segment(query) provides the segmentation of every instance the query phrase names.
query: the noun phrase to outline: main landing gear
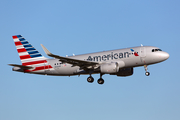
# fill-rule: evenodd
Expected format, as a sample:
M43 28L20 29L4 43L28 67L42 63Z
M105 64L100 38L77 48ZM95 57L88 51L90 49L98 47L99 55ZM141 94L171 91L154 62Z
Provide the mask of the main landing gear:
M94 82L94 78L90 75L87 79L87 80L89 83L93 83Z
M97 80L98 84L103 84L104 82L103 78L102 80L102 75L104 74L100 74L100 78ZM89 83L93 83L94 82L94 78L90 75L87 79L87 80Z
M97 84L103 84L104 83L104 79L103 81L102 76L104 74L100 74L100 77L97 82L99 83Z
M147 71L147 65L144 65L145 71L146 71L145 75L148 76L151 74Z

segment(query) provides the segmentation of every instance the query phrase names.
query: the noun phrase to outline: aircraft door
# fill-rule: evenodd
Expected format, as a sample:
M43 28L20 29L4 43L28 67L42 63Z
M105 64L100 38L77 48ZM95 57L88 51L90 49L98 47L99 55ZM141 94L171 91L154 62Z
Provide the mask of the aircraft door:
M142 63L142 64L146 64L145 57L146 59L146 48L145 47L141 47L140 50L140 59Z
M141 47L140 50L140 57L142 58L146 57L146 48L145 47Z

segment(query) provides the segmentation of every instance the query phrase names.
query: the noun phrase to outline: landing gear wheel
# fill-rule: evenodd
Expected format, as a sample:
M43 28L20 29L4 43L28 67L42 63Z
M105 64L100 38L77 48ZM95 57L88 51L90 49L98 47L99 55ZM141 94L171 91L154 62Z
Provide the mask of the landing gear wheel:
M97 84L103 84L104 82L105 81L101 78L100 79L99 78L97 82L99 83Z
M90 77L87 78L87 80L89 83L93 83L94 82L94 78L90 76Z
M147 71L147 65L144 65L145 71L146 71L145 75L148 76L151 74Z
M146 72L145 75L148 76L151 74L148 72Z

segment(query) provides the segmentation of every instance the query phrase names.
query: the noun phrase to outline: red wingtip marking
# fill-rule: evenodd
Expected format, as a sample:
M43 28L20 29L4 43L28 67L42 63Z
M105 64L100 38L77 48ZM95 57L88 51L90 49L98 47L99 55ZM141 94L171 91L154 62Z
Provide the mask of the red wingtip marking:
M12 36L13 39L17 39L19 37L15 36Z

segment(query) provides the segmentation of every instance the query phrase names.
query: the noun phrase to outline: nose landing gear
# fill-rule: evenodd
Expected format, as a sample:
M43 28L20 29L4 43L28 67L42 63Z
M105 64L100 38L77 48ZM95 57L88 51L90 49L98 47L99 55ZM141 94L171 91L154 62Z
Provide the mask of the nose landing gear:
M148 76L151 74L146 70L148 70L147 67L147 65L144 65L145 71L146 71L145 75Z

